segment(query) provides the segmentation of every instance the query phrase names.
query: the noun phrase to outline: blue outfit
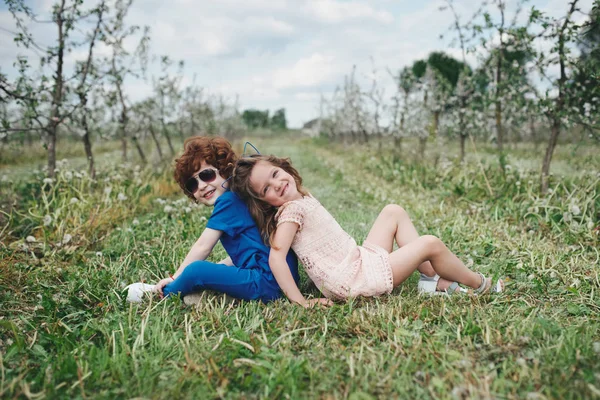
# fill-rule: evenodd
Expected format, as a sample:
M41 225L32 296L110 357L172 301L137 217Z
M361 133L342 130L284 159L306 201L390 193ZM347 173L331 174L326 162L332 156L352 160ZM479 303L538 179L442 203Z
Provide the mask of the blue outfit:
M281 297L282 293L269 267L268 261L270 248L266 246L262 239L259 231L247 207L235 193L227 191L216 200L213 212L207 223L207 228L222 231L220 241L233 262L234 266L228 266L205 261L196 261L187 266L175 280L164 287L163 295L178 294L185 295L207 289L225 293L233 297L246 300L260 300L266 303ZM291 249L286 259L296 283L299 281L298 270L298 260Z

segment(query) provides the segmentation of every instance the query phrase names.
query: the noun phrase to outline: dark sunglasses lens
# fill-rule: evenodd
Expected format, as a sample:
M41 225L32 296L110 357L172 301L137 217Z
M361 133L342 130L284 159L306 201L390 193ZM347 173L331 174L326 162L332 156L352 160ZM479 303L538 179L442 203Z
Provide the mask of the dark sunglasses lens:
M210 183L216 179L216 174L215 170L209 169L208 169L201 171L198 175L199 179L206 183Z
M188 192L192 194L196 191L198 187L198 183L196 178L194 177L192 177L187 180L185 184L185 187Z

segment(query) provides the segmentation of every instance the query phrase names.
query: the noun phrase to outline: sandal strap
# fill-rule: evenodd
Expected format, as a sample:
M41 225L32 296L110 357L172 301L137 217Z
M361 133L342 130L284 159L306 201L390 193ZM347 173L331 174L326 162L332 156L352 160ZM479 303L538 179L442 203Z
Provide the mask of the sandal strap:
M459 289L459 285L458 282L452 282L450 286L446 289L446 292L449 294L447 295L451 295Z
M479 293L477 294L483 293L487 285L487 279L481 272L477 272L477 274L481 277L482 281L482 282L479 288L475 289L475 293Z

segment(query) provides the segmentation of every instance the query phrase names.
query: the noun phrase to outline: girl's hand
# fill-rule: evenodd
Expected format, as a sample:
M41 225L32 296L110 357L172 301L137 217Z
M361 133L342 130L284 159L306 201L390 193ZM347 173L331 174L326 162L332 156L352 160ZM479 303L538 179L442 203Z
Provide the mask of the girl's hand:
M316 306L321 306L328 307L333 305L333 303L330 299L324 298L317 298L315 299L310 299L306 301L303 305L305 308L313 308Z
M154 289L161 297L161 299L164 295L163 294L163 288L168 284L174 281L174 279L170 277L167 277L158 282L155 286L155 289Z

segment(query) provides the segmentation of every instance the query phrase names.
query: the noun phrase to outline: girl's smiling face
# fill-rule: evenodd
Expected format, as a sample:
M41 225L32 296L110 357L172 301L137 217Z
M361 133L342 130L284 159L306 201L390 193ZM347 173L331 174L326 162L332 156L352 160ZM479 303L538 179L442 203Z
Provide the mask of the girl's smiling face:
M194 172L193 176L198 182L198 187L193 194L198 203L208 206L214 206L216 199L227 190L223 186L227 187L227 184L223 185L226 181L215 167L202 161L200 169ZM212 169L216 171L216 178L211 182L205 182L197 178L198 173L206 169Z
M273 206L277 207L282 205L289 201L296 200L302 198L302 194L298 192L296 183L293 177L281 168L277 167L266 161L260 161L253 167L250 177L250 186L259 197L260 199Z

